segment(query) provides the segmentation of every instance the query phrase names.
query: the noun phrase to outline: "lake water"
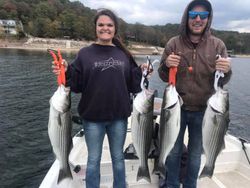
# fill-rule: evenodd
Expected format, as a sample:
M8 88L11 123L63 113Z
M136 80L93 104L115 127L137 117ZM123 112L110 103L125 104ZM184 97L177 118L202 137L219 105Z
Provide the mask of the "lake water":
M37 188L54 160L47 132L47 127L49 108L49 100L57 87L55 78L51 71L51 58L49 54L45 52L0 49L0 147L1 151L0 158L0 188ZM233 75L228 87L230 94L230 116L231 120L229 130L230 134L250 140L250 76L248 75L250 70L250 58L232 58ZM158 90L159 97L161 98L165 84L159 78L156 70L150 79L150 88ZM72 112L76 115L76 106L80 96L72 94ZM69 61L73 59L76 54L67 53L63 53L63 57ZM146 56L136 56L137 62L146 62ZM74 124L74 134L82 127ZM152 60L161 58L158 56L151 56ZM154 64L155 71L159 64Z

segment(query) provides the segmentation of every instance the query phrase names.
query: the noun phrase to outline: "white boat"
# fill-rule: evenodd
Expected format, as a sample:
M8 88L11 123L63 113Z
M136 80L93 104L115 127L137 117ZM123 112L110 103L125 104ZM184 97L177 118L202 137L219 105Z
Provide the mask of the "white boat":
M218 155L215 166L214 174L212 178L203 178L198 180L198 188L249 188L250 182L250 165L248 156L250 156L250 143L245 142L231 135L225 135L225 140L226 148ZM87 152L83 130L73 137L73 148L69 156L69 160L73 176L73 180L69 179L64 180L58 184L57 183L59 168L59 163L56 159L40 185L40 188L85 188L85 174L87 159ZM126 170L126 178L129 188L159 188L159 179L158 175L151 174L151 184L144 180L136 181L138 166L138 160L135 159L131 160L125 160ZM105 137L103 148L101 166L101 188L111 188L113 180L111 161L108 142ZM131 142L131 133L128 132L124 150ZM149 159L148 161L151 172L154 166L154 159ZM202 161L201 170L205 162L205 156L202 156ZM159 114L159 109L156 108L154 113Z

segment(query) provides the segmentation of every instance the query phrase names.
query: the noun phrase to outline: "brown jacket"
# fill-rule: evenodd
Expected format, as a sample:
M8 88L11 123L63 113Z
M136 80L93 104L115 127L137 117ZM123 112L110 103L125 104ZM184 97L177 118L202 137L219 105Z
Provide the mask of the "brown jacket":
M207 27L203 35L201 40L195 48L189 39L187 35L187 24L189 4L186 9L183 15L182 20L180 27L180 35L174 37L169 40L165 47L165 49L161 59L161 63L158 72L160 77L163 81L168 82L168 75L169 69L166 67L165 62L168 56L172 53L181 55L181 61L178 67L177 75L176 80L176 88L179 94L182 98L184 102L183 107L184 109L192 111L200 111L205 109L207 101L214 91L213 85L214 81L215 66L216 56L218 53L222 57L227 57L227 50L223 41L210 34L210 29L212 18L212 10L211 10L208 22ZM225 74L225 77L220 81L223 85L229 81L232 72ZM188 65L193 67L193 71L191 73L188 69Z

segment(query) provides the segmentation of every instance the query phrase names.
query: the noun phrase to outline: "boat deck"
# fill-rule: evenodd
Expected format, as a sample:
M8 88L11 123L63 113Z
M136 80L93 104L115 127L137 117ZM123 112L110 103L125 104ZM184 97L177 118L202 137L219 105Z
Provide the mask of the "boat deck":
M198 180L198 188L248 188L250 184L250 166L247 161L241 146L240 142L233 136L227 135L225 139L226 139L226 147L221 153L218 157L216 163L215 172L212 178L203 178ZM85 186L85 180L84 182L87 157L87 151L86 146L84 140L83 142L84 137L74 137L74 146L72 151L69 157L70 163L74 166L78 165L81 166L81 170L77 173L72 170L74 180L63 180L58 186L56 182L58 175L58 171L59 165L58 161L55 161L44 180L40 186L40 188L50 188L48 185L51 185L51 188L84 188ZM128 183L129 188L159 188L159 176L151 174L151 184L144 180L136 181L136 178L138 166L138 160L126 160L126 179ZM107 139L105 139L103 147L102 163L101 168L101 188L112 188L112 169ZM128 133L125 145L125 149L131 142L131 135L132 134ZM152 171L154 164L153 158L148 160L150 171ZM206 158L202 155L202 163L201 170L203 166ZM248 143L248 155L250 155L250 146Z

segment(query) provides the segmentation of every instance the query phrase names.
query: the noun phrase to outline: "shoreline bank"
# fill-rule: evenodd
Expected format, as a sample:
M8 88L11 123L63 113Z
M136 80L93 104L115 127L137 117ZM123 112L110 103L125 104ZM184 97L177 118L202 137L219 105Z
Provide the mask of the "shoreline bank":
M50 49L55 49L55 50L59 49L63 52L67 52L72 53L70 52L77 53L81 48L82 47L78 48L73 48L57 47L58 48L52 47L31 47L15 45L11 45L9 46L0 46L0 49L13 49L22 50L39 51L47 51L47 49L52 48ZM159 54L153 54L153 50L147 49L133 48L135 49L129 49L129 50L132 54L133 55L162 55L163 51L158 53ZM233 59L234 58L250 58L250 54L235 54L234 57L230 57Z
M33 38L32 38L27 39L29 40L21 41L14 41L0 40L0 49L15 49L28 50L45 51L48 49L59 49L63 52L77 52L83 47L85 47L90 45L95 42L93 41L76 41L72 40L56 39ZM132 44L129 44L128 49L133 55L160 55L164 52L164 48L159 47L155 46L144 45Z
M2 39L0 39L0 49L18 49L22 50L39 51L47 51L47 49L59 49L63 52L71 52L76 53L83 47L89 46L91 44L95 42L93 41L79 41L60 39L56 39L36 38L29 38L28 40L16 41L10 41ZM128 45L128 49L132 54L133 55L162 55L164 51L164 48L156 46L144 45L134 43L130 42L132 43ZM235 54L232 58L238 57L243 58L249 58L250 54Z

